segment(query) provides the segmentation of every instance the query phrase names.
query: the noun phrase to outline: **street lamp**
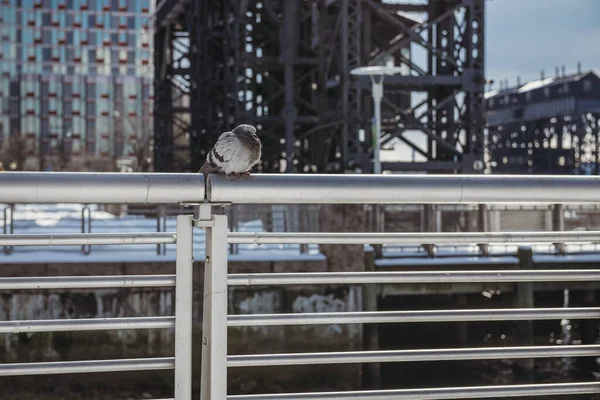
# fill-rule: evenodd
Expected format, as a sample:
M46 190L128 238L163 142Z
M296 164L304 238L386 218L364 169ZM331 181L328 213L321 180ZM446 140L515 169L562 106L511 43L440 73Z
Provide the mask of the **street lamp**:
M370 76L372 87L372 96L374 105L375 121L374 153L374 174L381 174L380 143L379 145L381 134L381 102L383 95L383 81L385 75L393 75L398 73L401 71L401 67L393 66L368 66L364 67L359 67L349 71L353 75L366 75Z

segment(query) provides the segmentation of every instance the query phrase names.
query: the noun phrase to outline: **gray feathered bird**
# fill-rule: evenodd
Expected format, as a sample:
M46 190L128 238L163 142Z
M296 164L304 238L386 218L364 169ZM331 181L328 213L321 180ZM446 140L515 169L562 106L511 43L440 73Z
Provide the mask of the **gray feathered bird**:
M256 133L256 128L251 125L243 124L238 126L230 132L225 132L221 134L213 148L208 153L204 164L198 172L203 174L214 173L224 173L228 175L246 175L250 174L249 170L258 163L261 157L261 142Z

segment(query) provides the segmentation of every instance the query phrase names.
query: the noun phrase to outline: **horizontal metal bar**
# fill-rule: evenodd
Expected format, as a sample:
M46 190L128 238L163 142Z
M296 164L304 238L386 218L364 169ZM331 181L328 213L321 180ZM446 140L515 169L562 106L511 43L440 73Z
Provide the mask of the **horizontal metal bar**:
M125 234L103 233L79 233L77 234L35 235L16 235L12 234L0 235L0 246L53 246L76 245L118 245L141 244L170 244L175 243L176 239L175 233L133 233Z
M111 360L98 360L51 362L19 363L0 364L0 376L12 376L35 375L78 373L111 372L170 369L174 369L174 357L165 357L163 358L150 358Z
M290 325L328 324L369 323L407 323L432 322L494 321L537 320L566 319L600 319L600 307L585 307L583 308L559 308L487 309L437 310L398 311L357 312L292 313L286 314L254 314L228 315L228 326Z
M359 363L388 362L410 362L433 361L501 359L567 357L600 356L600 345L576 345L572 346L539 346L517 347L481 348L406 350L330 352L310 353L259 354L245 355L230 355L227 359L227 367L278 366L328 364Z
M534 397L549 395L568 395L600 393L600 382L582 382L578 383L541 384L464 387L384 390L370 391L324 392L302 393L287 393L244 395L230 395L226 397L229 400L333 400L425 400L464 399L529 396Z
M204 200L205 188L204 175L196 173L122 173L22 172L3 172L0 176L0 203L99 203L104 204L127 203L160 204L190 202L200 202Z
M175 326L174 317L170 316L163 316L159 317L140 317L118 318L69 319L47 320L34 320L0 321L0 333L46 332L71 331L86 331L107 330L130 329L152 329L171 328Z
M86 289L110 288L155 287L170 287L175 286L175 275L122 275L108 276L64 276L42 277L18 277L0 278L0 290L60 289Z
M339 284L397 283L445 283L488 282L492 283L507 282L567 282L596 281L600 280L600 270L596 269L582 270L492 270L456 271L452 270L440 271L426 271L350 272L295 273L268 273L246 274L228 274L228 285L236 286L276 285Z
M452 233L328 233L253 232L247 233L232 232L228 233L228 242L239 244L351 244L465 244L499 243L503 244L510 243L556 243L579 242L600 242L600 231L567 231L565 232L518 232Z
M321 204L332 203L351 204L450 203L539 203L545 204L564 203L597 203L600 198L600 176L537 176L509 175L426 175L418 174L384 175L354 174L254 174L242 180L229 180L224 176L212 174L207 179L207 199L212 202L221 202L263 204Z

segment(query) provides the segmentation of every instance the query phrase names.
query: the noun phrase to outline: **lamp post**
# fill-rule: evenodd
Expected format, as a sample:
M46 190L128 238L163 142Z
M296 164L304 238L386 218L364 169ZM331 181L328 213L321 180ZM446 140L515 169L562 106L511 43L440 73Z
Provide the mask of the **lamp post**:
M374 174L381 174L380 144L379 144L381 136L381 102L383 95L383 81L385 75L393 75L400 72L402 68L395 66L368 66L364 67L359 67L349 71L353 75L367 75L370 77L372 85L372 95L374 106L375 129L373 142L374 152L374 169Z

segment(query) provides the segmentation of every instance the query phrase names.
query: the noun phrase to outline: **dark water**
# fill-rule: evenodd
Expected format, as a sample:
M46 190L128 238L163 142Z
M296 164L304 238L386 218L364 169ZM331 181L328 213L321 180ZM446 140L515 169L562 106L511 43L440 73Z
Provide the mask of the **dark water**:
M381 364L381 387L392 389L525 384L530 383L556 383L600 381L600 365L595 358L554 358L550 359L536 359L531 376L518 368L519 360L452 361ZM47 400L71 399L112 400L173 397L173 371L141 371L122 373L80 374L31 377L0 377L0 399ZM460 327L455 323L409 324L379 324L380 349L425 349L467 347L498 347L519 345L514 338L516 322L479 322ZM359 380L356 370L345 370L341 365L325 366L256 368L249 371L231 371L229 394L252 393L303 392L337 390L355 390ZM600 343L598 336L598 321L534 321L535 345L559 345ZM379 309L429 309L456 308L451 297L428 296L421 298L408 296L383 299ZM524 397L522 399L555 400L600 400L600 395L552 396ZM555 294L535 302L537 307L556 307L562 304L562 297ZM74 346L70 354L71 359L85 359L89 348L78 348ZM497 298L491 308L511 307L510 300ZM105 358L128 358L149 356L144 354L119 354L118 357L105 355ZM468 299L467 304L487 307L491 304L479 304L477 298ZM197 353L194 357L195 377L198 377L199 359ZM195 378L194 398L198 398L198 379ZM153 354L152 356L168 356L169 354Z
M539 358L534 360L533 370L523 369L525 361L508 359L492 360L426 362L415 363L393 363L381 365L382 386L389 389L398 388L450 387L581 382L600 381L600 358L588 357L584 358ZM544 346L579 344L599 344L599 321L589 320L565 321L533 321L533 344L521 343L516 339L519 321L498 322L438 323L380 325L379 337L381 349L422 349L476 347L493 347L533 345ZM464 296L458 304L455 296L448 295L430 296L397 296L380 300L379 308L384 310L403 309L513 308L513 299L509 296L495 296L494 300L484 299L477 295ZM536 295L535 307L561 307L568 304L567 292ZM523 399L586 400L600 400L600 395L585 395L518 397ZM579 293L571 293L571 306L596 306L582 300Z

